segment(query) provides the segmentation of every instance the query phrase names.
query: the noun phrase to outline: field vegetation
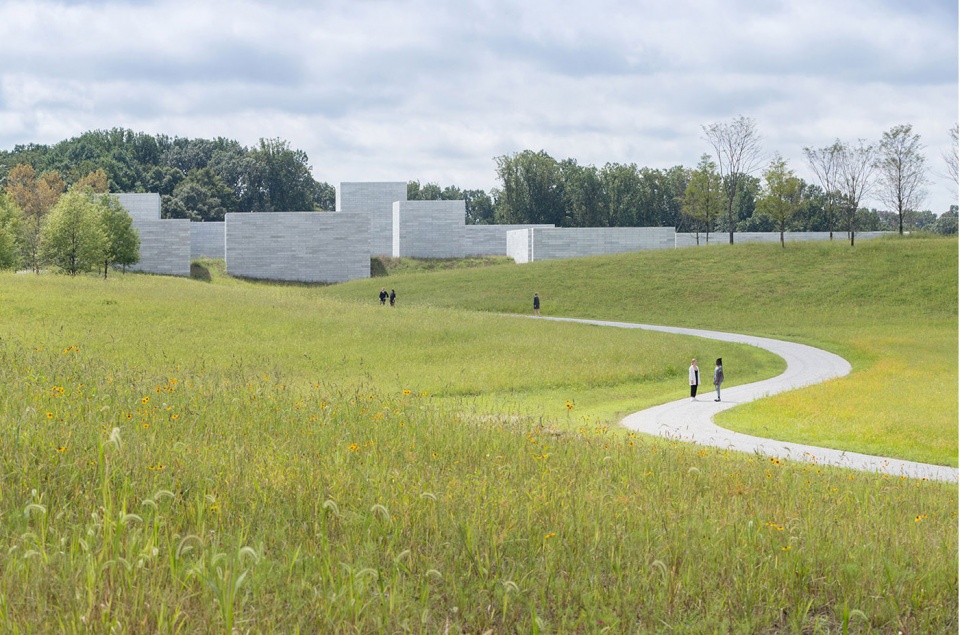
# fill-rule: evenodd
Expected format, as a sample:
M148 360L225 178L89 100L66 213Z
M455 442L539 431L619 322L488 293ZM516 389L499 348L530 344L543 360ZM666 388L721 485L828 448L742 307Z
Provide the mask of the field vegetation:
M508 317L496 313L526 313L534 290L541 292L545 313L703 327L796 339L835 350L854 362L854 374L807 401L805 390L733 418L739 426L756 421L786 435L804 407L815 410L815 438L850 440L846 399L898 376L900 391L920 390L927 368L940 371L953 391L930 389L920 422L930 456L956 454L956 241L932 240L864 243L853 252L831 246L738 246L520 266L502 264L469 270L408 273L332 287L255 284L224 277L211 262L196 264L206 281L129 274L109 278L0 274L0 625L3 632L252 633L268 632L561 633L918 633L957 631L957 487L769 459L630 434L615 427L616 413L683 395L689 357L713 358L719 344L705 340ZM722 351L732 382L777 374L782 362L747 346ZM916 451L899 429L909 424L910 400L888 399L890 425L874 434L901 456ZM386 280L399 291L397 308L377 306L376 293ZM885 285L873 278L898 271Z

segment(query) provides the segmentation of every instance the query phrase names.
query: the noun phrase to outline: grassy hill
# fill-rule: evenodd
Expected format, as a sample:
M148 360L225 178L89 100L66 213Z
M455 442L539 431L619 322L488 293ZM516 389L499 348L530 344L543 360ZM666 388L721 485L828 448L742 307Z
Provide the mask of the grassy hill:
M778 245L749 244L601 257L393 276L326 288L323 295L360 302L372 302L380 286L395 287L404 306L454 307L483 312L530 313L534 290L542 296L544 314L696 327L783 338L819 346L845 356L855 367L850 377L725 412L717 420L726 427L756 435L957 466L957 354L958 260L956 239L862 241L852 250L845 242ZM723 356L728 377L737 377L738 366L719 353L700 356L707 359Z
M526 313L534 289L544 297L544 313L707 327L798 339L840 352L855 364L852 377L730 411L737 426L763 425L780 434L882 446L948 463L956 458L957 241L908 240L862 243L854 251L839 245L743 246L397 275L324 288L234 281L213 270L208 282L140 275L99 278L0 274L0 630L7 632L233 633L240 632L834 633L957 632L957 486L768 459L629 434L610 425L618 412L684 395L687 360L717 354L716 342L496 315L496 311ZM777 374L782 362L748 346L722 350L733 382ZM398 308L379 308L375 294L384 283L400 293Z

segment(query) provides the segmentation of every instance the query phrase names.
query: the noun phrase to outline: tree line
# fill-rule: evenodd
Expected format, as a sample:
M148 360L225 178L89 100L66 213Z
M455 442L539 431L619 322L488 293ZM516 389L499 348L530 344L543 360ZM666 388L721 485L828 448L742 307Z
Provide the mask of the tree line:
M227 212L248 212L332 210L335 204L335 190L332 185L314 180L305 151L291 148L289 142L279 139L261 139L254 147L244 147L239 142L221 137L211 140L152 135L119 128L91 131L52 145L32 144L16 146L12 151L0 151L0 184L5 183L10 171L19 164L28 164L39 174L56 172L68 187L91 172L101 170L106 174L109 192L148 192L160 194L162 218L185 218L196 221L221 221Z
M956 233L957 213L954 208L940 217L922 208L928 168L919 137L909 125L894 126L877 142L836 140L827 146L802 148L804 159L816 182L803 181L778 153L765 166L762 140L752 119L740 116L730 121L701 126L707 151L694 169L679 165L661 170L629 164L581 165L575 158L555 159L544 151L526 150L494 158L498 186L489 191L409 181L407 200L465 200L467 224L516 223L552 224L561 227L667 226L708 239L712 233L727 233L732 243L734 232L781 231L845 232L852 241L857 231L922 229L947 234ZM330 210L335 208L335 187L313 179L306 154L280 139L262 139L250 149L229 138L193 139L139 133L117 128L106 131L92 131L50 146L31 144L0 152L0 186L8 183L12 169L28 164L41 179L62 180L66 189L96 170L104 172L109 192L159 192L162 218L186 218L196 221L220 221L227 212ZM957 126L952 129L953 152L943 156L950 177L957 179ZM888 206L887 210L865 209L860 204L871 193Z
M111 266L128 266L139 262L139 237L134 227L132 218L115 197L107 195L108 185L106 173L99 169L79 178L68 190L65 182L55 170L38 175L29 164L19 164L8 173L4 187L0 194L0 269L29 269L38 274L42 267L52 266L72 275L97 269L106 277Z

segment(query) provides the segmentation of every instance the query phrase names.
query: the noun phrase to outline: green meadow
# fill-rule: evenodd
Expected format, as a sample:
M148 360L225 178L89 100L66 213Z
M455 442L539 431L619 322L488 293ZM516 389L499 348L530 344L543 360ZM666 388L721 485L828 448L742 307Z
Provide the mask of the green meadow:
M685 396L688 359L724 357L729 385L774 376L783 361L756 349L692 338L529 319L531 299L539 291L545 314L727 330L795 340L836 351L854 364L851 376L725 412L720 424L755 434L948 465L957 465L957 240L925 239L806 245L741 245L516 265L501 260L454 268L443 262L379 262L380 277L333 286L283 285L230 279L215 261L198 262L196 280L126 274L108 278L0 273L0 628L3 632L186 633L927 633L957 631L957 486L787 462L635 435L615 426L623 413ZM398 307L378 306L379 287L397 288Z

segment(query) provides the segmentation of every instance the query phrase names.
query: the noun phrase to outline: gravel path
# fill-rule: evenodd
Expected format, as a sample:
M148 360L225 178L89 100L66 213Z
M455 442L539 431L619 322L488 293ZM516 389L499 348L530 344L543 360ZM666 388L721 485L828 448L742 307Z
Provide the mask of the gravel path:
M627 415L620 423L631 430L722 448L805 462L838 466L913 478L958 482L958 469L759 438L723 429L713 423L714 415L731 407L771 395L818 383L849 374L852 368L846 360L834 354L810 346L767 338L706 330L573 318L538 318L622 328L637 328L745 344L762 348L782 357L787 363L787 370L777 377L749 384L722 389L722 402L716 402L712 382L713 360L706 360L702 371L705 381L697 402L686 398Z

